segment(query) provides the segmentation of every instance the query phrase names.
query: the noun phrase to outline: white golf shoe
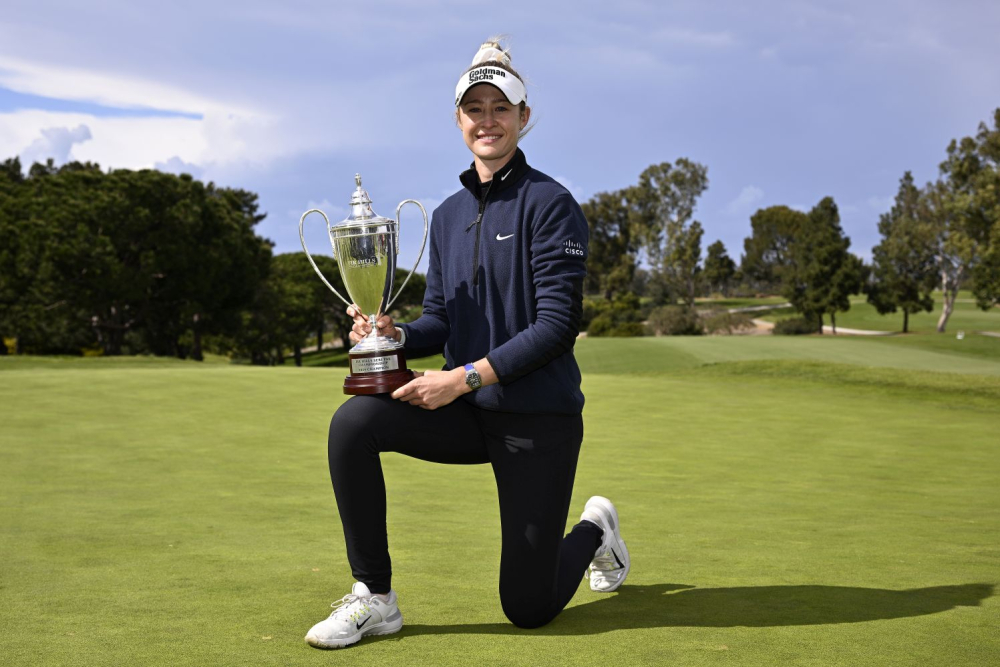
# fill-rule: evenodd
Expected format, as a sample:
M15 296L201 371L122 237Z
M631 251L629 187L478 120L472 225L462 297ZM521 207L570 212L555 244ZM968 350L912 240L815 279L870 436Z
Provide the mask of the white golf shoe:
M621 538L618 516L615 506L605 497L595 496L588 499L580 520L587 520L599 526L604 532L602 544L598 547L587 574L592 591L611 592L618 589L624 582L630 570L630 557L625 543Z
M403 617L399 610L395 591L391 590L387 601L371 593L365 584L358 582L352 587L352 593L345 596L339 601L332 604L335 609L330 617L313 626L305 637L305 641L313 647L328 649L342 648L358 642L364 635L382 635L396 633L403 627Z

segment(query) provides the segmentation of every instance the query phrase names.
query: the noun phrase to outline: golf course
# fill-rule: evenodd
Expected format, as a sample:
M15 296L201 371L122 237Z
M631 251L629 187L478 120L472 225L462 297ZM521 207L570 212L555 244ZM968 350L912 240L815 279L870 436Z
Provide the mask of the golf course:
M500 529L495 487L489 466L441 466L390 454L382 457L388 490L389 536L404 627L399 634L370 638L339 652L307 647L302 636L352 584L326 461L326 433L331 415L342 402L343 367L258 367L149 358L0 357L0 625L5 665L948 665L1000 665L1000 340L972 330L1000 331L1000 312L981 313L967 336L927 333L927 321L910 320L919 333L906 336L712 336L578 340L576 354L583 372L585 436L568 524L574 524L587 498L598 493L614 500L633 561L630 576L618 593L594 594L585 581L565 612L541 630L519 630L505 620L497 594ZM865 326L869 315L843 316L843 326ZM417 368L440 368L440 357L411 362Z

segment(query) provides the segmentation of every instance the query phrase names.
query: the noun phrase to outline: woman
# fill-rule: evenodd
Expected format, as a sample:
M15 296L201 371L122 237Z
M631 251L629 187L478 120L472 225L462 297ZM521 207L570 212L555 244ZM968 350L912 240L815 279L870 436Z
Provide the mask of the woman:
M457 464L491 463L496 478L502 527L500 594L504 614L518 627L536 628L549 622L567 605L589 565L591 589L606 592L618 589L630 569L629 555L620 535L616 510L608 499L595 496L587 502L579 523L563 538L583 430L580 373L572 352L581 316L588 228L581 210L568 191L551 178L529 167L517 144L531 119L524 84L496 40L484 43L456 87L456 120L474 162L460 177L463 188L435 209L431 231L428 276L422 316L412 323L397 325L386 315L377 320L378 331L403 343L410 358L444 351L448 370L424 373L390 395L352 397L336 412L329 430L329 464L355 584L330 617L314 626L304 638L312 646L335 649L358 642L364 635L396 633L404 624L392 586L387 542L385 489L379 453L396 452L430 461ZM371 331L365 317L354 306L347 311L356 319L350 339L356 342Z

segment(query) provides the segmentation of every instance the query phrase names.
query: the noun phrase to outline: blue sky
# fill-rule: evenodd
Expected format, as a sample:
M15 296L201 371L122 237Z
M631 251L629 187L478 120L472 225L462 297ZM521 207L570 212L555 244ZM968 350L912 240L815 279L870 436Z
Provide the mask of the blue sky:
M88 3L42 1L5 6L0 21L0 158L92 160L107 168L162 168L258 192L267 218L258 229L282 252L298 251L298 215L319 205L334 219L344 218L355 172L361 172L379 213L391 217L399 200L416 197L432 208L458 187L457 175L472 159L453 123L453 86L483 39L492 33L510 34L514 66L527 76L536 127L522 145L531 164L563 182L581 202L595 193L634 184L645 166L685 156L708 166L710 184L694 215L705 227L704 247L719 238L738 260L753 211L776 203L807 209L827 194L835 198L854 251L866 257L877 240L877 216L888 209L904 170L911 170L920 184L934 178L950 139L972 134L1000 103L1000 3L988 0L829 2L503 2L492 5L444 0L360 2L196 2L150 3L98 0ZM403 263L414 261L420 230L412 211L403 211ZM311 249L322 252L324 241L318 220L310 219Z

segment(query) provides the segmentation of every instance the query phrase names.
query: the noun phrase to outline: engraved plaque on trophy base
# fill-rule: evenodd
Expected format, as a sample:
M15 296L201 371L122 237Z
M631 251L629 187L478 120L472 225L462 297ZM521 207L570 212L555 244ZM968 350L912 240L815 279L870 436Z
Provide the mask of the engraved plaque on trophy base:
M349 358L351 374L344 381L344 393L350 395L365 395L389 393L411 381L415 376L414 372L407 369L403 348L392 350L378 350L367 352L349 354Z

